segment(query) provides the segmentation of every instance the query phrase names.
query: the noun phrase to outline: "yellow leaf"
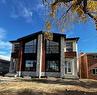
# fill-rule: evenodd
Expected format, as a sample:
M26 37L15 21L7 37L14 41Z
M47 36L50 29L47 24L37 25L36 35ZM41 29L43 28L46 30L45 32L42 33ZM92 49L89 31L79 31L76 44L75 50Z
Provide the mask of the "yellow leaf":
M88 2L87 6L88 10L92 12L92 11L96 11L97 13L97 1L88 1Z
M49 30L51 29L51 25L49 21L47 21L46 24L46 29Z

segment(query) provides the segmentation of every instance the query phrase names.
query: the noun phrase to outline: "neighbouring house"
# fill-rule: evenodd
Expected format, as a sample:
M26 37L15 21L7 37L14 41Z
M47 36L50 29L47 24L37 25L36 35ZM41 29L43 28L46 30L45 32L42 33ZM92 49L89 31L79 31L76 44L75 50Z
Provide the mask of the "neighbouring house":
M97 79L97 53L81 53L79 57L79 65L80 63L79 67L80 69L79 68L80 72L80 78L84 78L93 79Z
M0 75L4 75L3 76L7 73L9 72L10 61L2 59L1 57L0 60Z
M53 39L51 40L47 39L47 33L49 32L45 32L39 31L41 32L34 33L30 35L23 37L13 41L9 41L12 43L12 46L11 60L10 67L10 72L16 72L18 76L35 76L40 78L41 77L47 76L48 77L55 77L72 78L78 78L77 71L77 42L79 38L78 37L74 38L66 38L66 35L57 33L50 33L53 35Z

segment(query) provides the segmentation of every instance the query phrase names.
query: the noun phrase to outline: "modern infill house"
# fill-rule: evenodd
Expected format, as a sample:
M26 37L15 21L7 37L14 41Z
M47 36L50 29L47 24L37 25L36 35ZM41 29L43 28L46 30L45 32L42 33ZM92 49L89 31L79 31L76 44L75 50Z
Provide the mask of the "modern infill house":
M19 76L35 76L40 78L41 77L47 76L48 77L54 77L71 78L78 78L77 73L77 42L79 38L66 38L66 35L62 34L54 33L52 33L53 37L52 40L47 39L47 35L46 32L39 31L41 32L34 33L30 35L23 37L13 41L9 41L12 43L12 46L11 60L10 67L10 72L17 72L15 73Z

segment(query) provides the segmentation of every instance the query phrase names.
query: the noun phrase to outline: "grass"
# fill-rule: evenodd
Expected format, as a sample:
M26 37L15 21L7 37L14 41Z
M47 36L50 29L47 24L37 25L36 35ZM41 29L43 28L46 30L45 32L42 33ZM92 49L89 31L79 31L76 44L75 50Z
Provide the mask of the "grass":
M77 80L58 79L54 78L42 79L26 79L22 78L24 79L17 79L14 81L0 82L0 95L97 95L97 80L90 80L86 79L85 81L85 79Z

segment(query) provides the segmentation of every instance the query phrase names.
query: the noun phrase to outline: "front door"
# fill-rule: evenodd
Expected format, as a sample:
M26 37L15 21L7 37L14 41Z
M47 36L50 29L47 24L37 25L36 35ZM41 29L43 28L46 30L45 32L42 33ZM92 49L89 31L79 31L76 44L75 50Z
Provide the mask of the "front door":
M73 63L71 59L67 59L65 62L65 74L72 75L72 71L73 69L72 66L73 68Z

